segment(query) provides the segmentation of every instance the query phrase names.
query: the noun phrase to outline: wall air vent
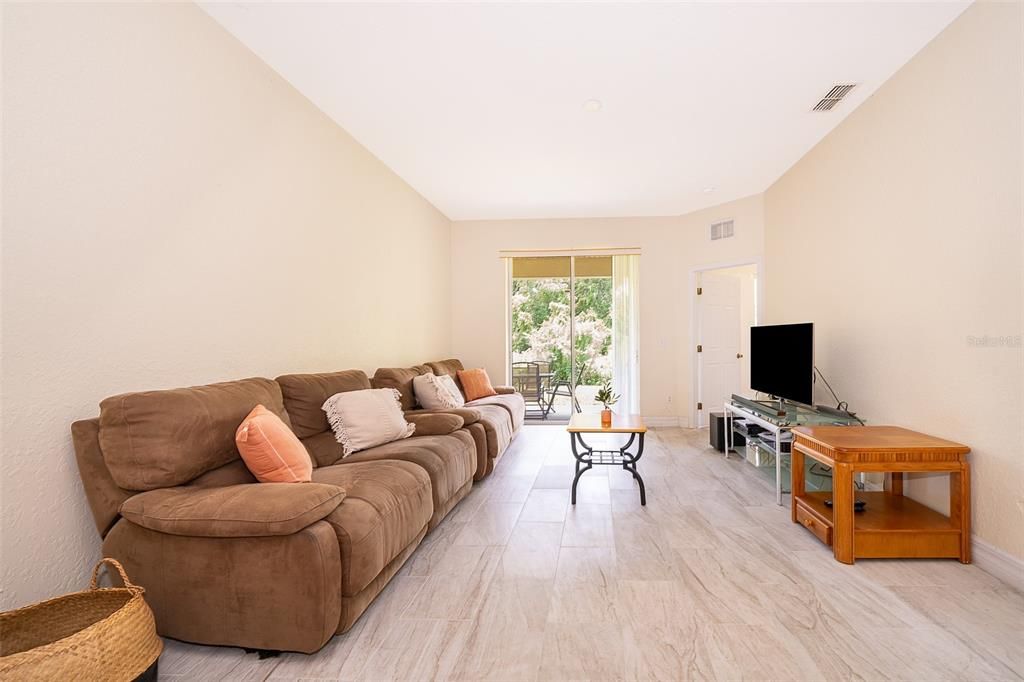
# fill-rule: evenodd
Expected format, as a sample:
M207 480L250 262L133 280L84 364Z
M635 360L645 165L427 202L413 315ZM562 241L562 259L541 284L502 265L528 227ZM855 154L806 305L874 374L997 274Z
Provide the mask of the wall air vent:
M856 84L837 84L813 107L813 111L830 111L840 103L856 86Z
M734 219L728 219L711 224L710 229L710 234L711 240L716 240L734 237Z

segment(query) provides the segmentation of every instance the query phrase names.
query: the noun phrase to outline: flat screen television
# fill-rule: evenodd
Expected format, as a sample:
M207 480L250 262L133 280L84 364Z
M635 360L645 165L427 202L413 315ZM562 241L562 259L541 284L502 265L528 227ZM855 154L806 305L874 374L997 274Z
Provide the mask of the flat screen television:
M784 399L809 405L813 404L814 361L813 356L813 323L800 323L793 324L753 326L750 330L750 379L751 389Z

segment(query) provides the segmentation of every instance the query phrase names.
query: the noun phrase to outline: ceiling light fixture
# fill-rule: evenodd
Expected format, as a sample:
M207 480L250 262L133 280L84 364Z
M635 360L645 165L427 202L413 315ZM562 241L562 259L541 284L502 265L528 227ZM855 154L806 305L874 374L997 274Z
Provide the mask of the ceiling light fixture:
M601 111L603 106L601 101L596 99L590 99L583 103L583 110L592 113Z
M711 186L707 186L709 187L704 187L703 191L705 194L709 194L713 192L715 188Z

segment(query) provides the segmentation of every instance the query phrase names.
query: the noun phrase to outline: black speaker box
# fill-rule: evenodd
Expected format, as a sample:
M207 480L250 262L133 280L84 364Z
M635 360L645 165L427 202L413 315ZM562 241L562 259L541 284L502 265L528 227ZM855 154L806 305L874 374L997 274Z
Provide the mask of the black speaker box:
M712 412L710 415L710 445L720 452L724 452L726 443L725 436L725 422L724 413L718 412ZM732 443L733 447L745 446L745 438L741 435L734 432L732 436L733 441Z

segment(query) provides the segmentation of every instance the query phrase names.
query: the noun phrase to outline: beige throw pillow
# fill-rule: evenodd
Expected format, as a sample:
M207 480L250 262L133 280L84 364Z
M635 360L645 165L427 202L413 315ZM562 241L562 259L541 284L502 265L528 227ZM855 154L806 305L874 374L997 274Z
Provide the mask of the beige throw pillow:
M453 403L450 407L460 408L464 406L466 401L461 391L458 387L453 377L449 375L439 375L438 379L442 386L447 389Z
M344 456L372 447L408 437L413 434L416 427L405 420L400 404L400 394L395 388L367 389L344 392L333 395L322 406L338 442L342 444Z
M413 389L416 399L420 406L426 409L449 409L461 406L441 380L443 378L433 374L424 374L413 378Z

